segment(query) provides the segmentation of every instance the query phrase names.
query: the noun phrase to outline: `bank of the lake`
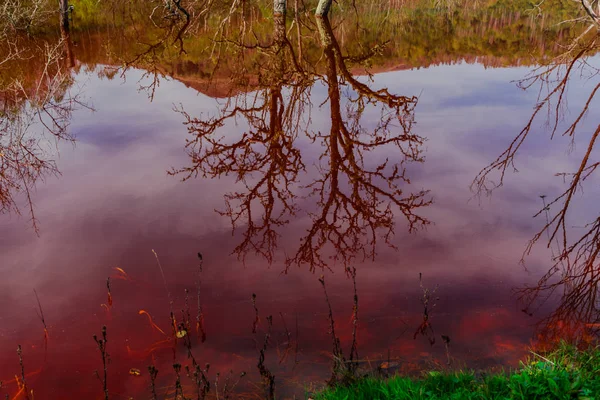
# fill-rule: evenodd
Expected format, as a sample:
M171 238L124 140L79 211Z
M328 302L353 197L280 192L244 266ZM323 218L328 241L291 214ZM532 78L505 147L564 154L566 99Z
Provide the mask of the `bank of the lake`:
M389 379L381 379L373 377L365 378L348 387L337 387L309 396L314 400L338 400L363 399L367 400L400 399L564 399L597 399L600 395L600 347L591 347L581 351L574 346L563 343L555 350L549 353L540 354L535 352L515 370L502 373L484 373L471 371L451 372L432 371L419 378L396 376Z

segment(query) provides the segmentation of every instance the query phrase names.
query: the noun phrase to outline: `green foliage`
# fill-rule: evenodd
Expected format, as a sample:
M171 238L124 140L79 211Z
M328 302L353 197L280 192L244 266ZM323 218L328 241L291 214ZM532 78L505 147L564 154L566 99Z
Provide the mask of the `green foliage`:
M372 378L366 378L349 387L336 387L310 396L316 400L332 400L369 399L373 400L396 399L486 399L520 399L524 400L547 399L596 399L600 394L600 348L581 350L563 343L553 352L544 356L534 355L517 370L507 374L504 373L478 377L474 372L454 372L450 373L433 371L419 379L398 376L387 380Z

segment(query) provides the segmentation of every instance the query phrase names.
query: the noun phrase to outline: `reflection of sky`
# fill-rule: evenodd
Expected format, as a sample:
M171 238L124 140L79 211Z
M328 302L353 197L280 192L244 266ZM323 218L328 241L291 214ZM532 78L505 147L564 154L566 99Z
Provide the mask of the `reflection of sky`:
M204 356L217 368L253 368L255 354L250 331L253 318L250 293L257 293L262 313L286 314L289 327L298 314L302 349L301 361L326 360L319 352L328 351L325 306L315 275L293 268L289 275L280 275L281 260L269 267L260 259L250 258L245 267L229 255L240 236L232 237L229 222L213 211L223 208L223 194L236 189L234 177L209 180L200 178L184 183L166 173L189 162L183 148L188 135L181 116L172 109L179 104L192 116L216 112L217 102L176 82L162 82L153 103L136 86L141 74L132 70L125 81L90 78L84 89L97 111L77 110L70 128L78 143L61 146L57 165L63 175L40 184L33 200L42 231L38 238L27 225L27 217L1 216L0 315L0 353L11 354L17 342L24 344L33 369L45 365L47 375L40 375L36 392L69 381L65 375L71 364L84 384L80 395L90 396L93 370L99 368L91 335L107 323L114 359L110 377L115 391L136 385L124 371L135 365L144 370L150 358L142 350L158 338L137 311L144 307L168 329L168 300L151 249L157 250L177 306L181 307L184 287L193 291L196 251L202 251L206 260L202 292L208 335ZM491 69L465 64L376 75L373 87L387 87L393 92L419 96L416 132L426 137L426 163L410 166L413 190L429 189L436 203L422 211L434 224L414 236L406 234L404 221L399 220L394 241L398 252L382 247L377 261L359 265L359 291L361 302L361 345L364 353L402 355L412 361L446 357L441 343L431 348L423 338L412 339L420 314L418 273L423 273L426 287L439 285L437 305L431 319L437 334L451 334L454 357L477 360L486 365L501 363L520 355L530 336L532 322L519 313L510 288L536 278L548 264L548 254L539 248L529 259L530 273L517 264L525 245L543 221L530 218L540 207L539 194L556 195L563 185L553 173L573 168L585 147L585 141L568 155L562 137L551 142L539 123L517 161L519 174L508 173L505 186L488 199L475 200L468 187L477 172L501 152L531 115L536 93L519 90L512 81L527 75L527 68ZM350 332L351 286L339 270L333 277L328 274L330 294L346 341ZM44 364L32 288L38 291L51 332L48 364ZM114 274L113 267L122 267L131 277L132 281L113 280L114 307L109 316L99 304L106 302L106 277ZM302 215L281 230L283 250L291 252L307 219ZM577 219L593 218L596 193L589 187L575 212ZM313 130L328 131L327 106L312 109ZM13 375L17 364L9 356L0 361L0 380ZM301 139L300 144L307 160L317 161L321 148ZM570 93L569 106L573 111L582 106L581 88L576 85ZM327 94L321 85L313 90L317 105ZM235 135L242 125L226 124L224 135ZM165 368L170 361L164 350L156 360ZM398 157L392 149L377 153L377 157ZM310 376L311 364L302 364L298 372ZM142 355L128 357L125 346L139 350ZM595 123L588 117L585 128ZM276 319L276 332L283 330Z

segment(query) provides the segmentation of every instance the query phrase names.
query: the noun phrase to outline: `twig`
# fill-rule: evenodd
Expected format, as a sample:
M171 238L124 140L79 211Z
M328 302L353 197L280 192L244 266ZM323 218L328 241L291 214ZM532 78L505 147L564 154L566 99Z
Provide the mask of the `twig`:
M39 297L34 287L33 291L38 305L38 311L39 309L38 316L43 324L44 330L44 343L45 353L47 352L47 348L48 344L49 334L43 311Z
M256 303L256 295L254 292L252 295L252 303L255 313L255 320L254 318L252 333L256 333L258 324L259 324L259 312Z
M198 266L198 274L196 283L197 293L197 305L196 328L197 334L202 344L206 341L206 334L204 324L204 319L203 310L200 297L201 293L200 286L201 288L201 274L203 270L203 260L202 253L198 252L199 265Z
M172 311L173 301L171 295L171 294L168 288L165 275L161 264L158 255L154 249L152 249L152 252L156 258L157 264L161 273L161 274L166 292L167 292L171 307L171 313Z
M104 395L104 399L107 400L109 399L109 394L107 384L107 365L109 361L109 355L107 352L107 327L103 325L102 330L102 338L100 339L95 335L93 335L93 338L96 343L101 354L103 365L103 377L101 380L96 370L96 376L100 379L103 386Z
M111 308L113 303L113 301L111 291L110 281L110 277L108 277L106 281L107 293L107 304L109 308Z

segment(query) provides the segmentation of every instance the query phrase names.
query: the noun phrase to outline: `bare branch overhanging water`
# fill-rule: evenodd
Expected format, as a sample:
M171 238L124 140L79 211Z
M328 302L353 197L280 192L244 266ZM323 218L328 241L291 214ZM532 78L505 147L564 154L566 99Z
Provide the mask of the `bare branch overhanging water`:
M562 337L590 339L590 333L598 331L600 318L597 301L600 246L600 217L587 221L576 220L572 215L580 203L586 185L592 185L599 179L594 174L600 163L597 157L597 140L600 133L600 124L594 128L595 121L585 121L595 116L589 112L597 106L598 78L600 70L590 60L598 53L600 36L597 17L589 2L582 0L584 15L570 22L583 25L582 33L576 37L565 47L565 51L547 64L536 69L518 84L525 89L539 88L538 101L528 122L502 154L479 173L471 186L476 193L489 195L506 181L508 172L518 172L516 165L519 152L536 129L536 123L546 118L544 128L550 140L559 135L570 138L569 154L574 148L576 135L580 140L584 136L587 142L574 171L554 171L566 188L563 192L549 196L545 193L541 194L543 206L533 217L546 219L525 248L522 259L524 263L536 244L543 242L553 250L553 264L534 286L522 288L518 292L525 305L524 312L530 313L557 291L560 299L558 308L540 323L541 331L548 341L555 341ZM568 103L569 94L568 89L577 76L585 76L589 84L580 109L569 110Z

